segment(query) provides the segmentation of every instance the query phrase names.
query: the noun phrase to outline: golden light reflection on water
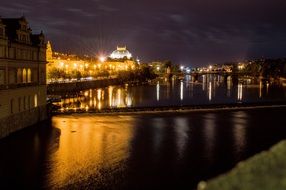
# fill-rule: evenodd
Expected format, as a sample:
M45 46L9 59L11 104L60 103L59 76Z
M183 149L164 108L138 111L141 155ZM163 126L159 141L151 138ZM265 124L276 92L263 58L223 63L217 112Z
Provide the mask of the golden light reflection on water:
M121 170L125 162L129 155L129 144L133 137L133 132L134 118L127 116L101 116L81 115L80 118L73 116L69 116L53 117L53 126L61 130L61 134L59 143L59 147L55 154L50 155L49 161L50 161L50 172L48 176L49 184L56 188L73 183L87 180L89 177L94 176L101 178L103 170L107 168L111 171ZM124 123L124 125L120 125L117 123Z
M104 88L86 90L75 93L72 98L64 96L60 103L54 103L59 106L61 111L80 111L84 110L91 111L105 109L133 107L165 106L176 105L189 105L207 103L237 103L253 101L263 98L272 98L270 94L273 94L275 99L276 94L281 94L277 88L272 88L272 84L268 82L264 83L248 78L237 78L207 75L202 75L198 80L198 82L190 82L190 78L188 77L184 80L176 80L172 77L172 81L155 81L149 85L135 86L129 84L118 86L111 86ZM285 99L285 95L279 95L279 98Z
M92 89L81 92L78 96L71 98L66 98L61 100L61 102L55 104L59 106L60 106L62 111L69 110L71 110L84 109L88 111L91 107L92 108L100 110L103 108L115 108L132 107L134 103L134 99L130 93L127 88L127 85L125 88L118 86L117 87L109 86L106 90L104 89Z

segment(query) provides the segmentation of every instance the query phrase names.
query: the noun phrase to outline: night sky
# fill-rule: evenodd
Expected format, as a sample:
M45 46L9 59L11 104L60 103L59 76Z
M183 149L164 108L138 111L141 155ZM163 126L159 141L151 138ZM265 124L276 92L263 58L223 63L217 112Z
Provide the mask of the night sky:
M65 52L81 54L95 55L100 52L108 54L119 45L126 45L132 54L139 57L143 61L164 60L168 59L180 64L195 66L231 61L236 61L250 58L273 57L286 57L286 0L151 0L52 0L0 0L0 16L5 17L21 17L24 13L34 32L44 31L48 40L52 41L53 49Z

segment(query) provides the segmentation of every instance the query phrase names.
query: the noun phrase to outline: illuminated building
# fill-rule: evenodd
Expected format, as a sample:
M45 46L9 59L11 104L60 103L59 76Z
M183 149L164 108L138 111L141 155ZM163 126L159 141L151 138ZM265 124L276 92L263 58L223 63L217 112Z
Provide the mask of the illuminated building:
M0 18L0 138L8 135L13 132L36 123L46 118L46 48L45 39L43 33L35 35L29 27L28 23L24 17L19 18Z
M117 47L117 49L111 53L110 58L113 59L122 59L127 58L125 59L130 59L132 58L132 54L127 50L126 46L124 47Z
M136 61L133 60L132 55L127 49L126 46L124 47L117 47L117 49L112 52L109 57L104 63L104 69L106 69L112 72L122 71L131 70L135 69L137 65L138 65Z
M107 77L111 75L114 77L120 71L124 71L133 70L137 68L137 62L133 60L132 55L127 49L126 47L117 47L117 49L111 53L107 59L105 56L101 55L96 58L86 57L80 57L76 55L68 54L61 53L52 51L52 46L50 42L48 42L46 51L48 63L47 66L48 82L56 82L64 80L67 82L68 81L81 78L85 80L85 78Z
M55 70L64 71L65 75L69 75L73 78L71 74L75 72L80 72L81 76L88 75L92 75L90 74L94 72L95 67L93 66L99 66L93 61L89 60L80 58L76 55L72 54L66 54L57 52L53 52L51 43L48 40L47 45L47 49L46 51L48 64L47 65L48 82L50 82L53 80L58 80L62 77L58 76L55 78L48 73L52 73Z

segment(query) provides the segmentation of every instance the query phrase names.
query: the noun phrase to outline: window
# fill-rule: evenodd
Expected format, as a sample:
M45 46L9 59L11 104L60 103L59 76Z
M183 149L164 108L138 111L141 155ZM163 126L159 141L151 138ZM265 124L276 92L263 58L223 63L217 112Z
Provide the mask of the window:
M17 83L21 83L22 81L22 73L20 68L18 69L17 70Z
M29 67L27 74L27 82L30 83L31 83L31 69Z
M23 70L23 76L22 74L23 78L22 80L24 84L25 83L27 82L27 72L25 68Z
M38 105L38 98L36 93L34 96L34 107L37 107Z

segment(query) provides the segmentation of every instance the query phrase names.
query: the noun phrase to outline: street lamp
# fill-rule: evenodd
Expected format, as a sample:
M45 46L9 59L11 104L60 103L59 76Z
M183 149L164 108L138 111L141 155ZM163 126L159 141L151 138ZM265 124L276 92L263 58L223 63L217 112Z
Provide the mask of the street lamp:
M157 66L157 71L159 71L160 70L160 66Z
M106 61L106 57L104 56L100 56L99 59L101 63L102 61L102 63Z

